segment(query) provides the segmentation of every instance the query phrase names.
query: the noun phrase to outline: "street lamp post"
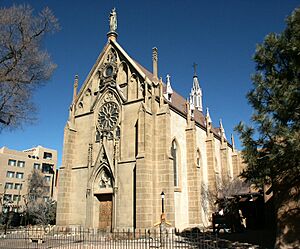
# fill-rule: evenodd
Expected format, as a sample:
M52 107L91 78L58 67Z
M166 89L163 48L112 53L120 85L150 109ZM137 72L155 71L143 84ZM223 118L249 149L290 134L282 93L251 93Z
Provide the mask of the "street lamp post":
M161 192L162 208L162 214L164 214L164 200L165 196L164 192Z
M162 209L162 211L160 225L160 237L161 247L165 246L164 245L164 239L165 223L165 218L164 207L164 203L165 195L163 191L161 193Z

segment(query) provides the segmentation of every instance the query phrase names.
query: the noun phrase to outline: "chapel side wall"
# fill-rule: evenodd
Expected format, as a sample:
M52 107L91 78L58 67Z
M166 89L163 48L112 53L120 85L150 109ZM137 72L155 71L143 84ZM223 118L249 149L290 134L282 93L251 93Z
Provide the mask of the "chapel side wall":
M200 176L201 174L200 181L200 194L201 196L200 201L201 209L200 207L201 212L201 216L202 224L207 225L208 225L209 221L209 217L210 213L208 213L208 205L207 201L204 197L208 188L208 165L207 161L206 144L206 131L198 126L196 126L196 135L197 139L196 144L198 150L199 148L200 156Z
M174 226L175 222L174 188L173 160L172 160L170 151L172 138L171 137L171 116L169 106L166 104L162 104L156 115L156 137L157 137L155 145L156 147L157 181L157 186L152 186L154 187L153 196L153 205L156 205L158 211L157 213L161 214L161 200L159 203L160 195L161 191L164 191L165 195L165 201L164 199L166 219ZM158 222L158 217L152 217L152 225ZM152 166L150 162L150 167Z
M217 189L222 186L222 179L223 181L222 175L223 171L221 163L222 162L221 151L221 141L218 139L214 137L214 147L215 153L214 151L215 157L215 163L216 161L215 168L215 178Z
M170 112L171 116L171 142L175 137L179 145L180 153L180 164L179 171L180 169L179 189L175 190L174 193L175 218L175 228L183 229L189 226L189 213L187 212L188 208L188 196L187 173L187 169L186 160L187 162L186 153L186 137L185 128L187 124L186 119L175 112L171 110ZM171 143L169 145L169 151L171 148Z

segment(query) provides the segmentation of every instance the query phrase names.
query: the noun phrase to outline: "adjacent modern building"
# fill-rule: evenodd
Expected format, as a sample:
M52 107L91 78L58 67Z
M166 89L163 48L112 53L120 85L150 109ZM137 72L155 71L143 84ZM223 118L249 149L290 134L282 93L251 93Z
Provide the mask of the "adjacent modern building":
M208 110L203 113L202 92L196 72L191 77L191 93L188 99L183 97L172 88L171 78L168 74L164 83L158 74L158 51L154 47L152 60L153 66L152 72L148 71L126 52L117 41L116 24L116 13L114 9L110 16L110 29L107 42L78 93L78 76L75 77L73 98L64 132L63 162L60 171L57 216L57 226L85 226L106 230L119 229L152 228L159 222L162 209L161 193L164 192L164 211L168 222L174 227L182 229L186 227L208 225L211 215L207 195L208 191L217 191L223 184L239 174L243 166L239 152L234 148L234 141L228 142L221 120L218 128L214 127Z
M46 201L50 199L56 199L57 196L55 183L57 160L57 151L39 146L23 151L12 150L2 146L0 150L0 180L1 210L6 213L8 210L17 212L22 210L26 200L27 189L28 183L28 179L34 170L39 170L44 176L48 191L43 198Z

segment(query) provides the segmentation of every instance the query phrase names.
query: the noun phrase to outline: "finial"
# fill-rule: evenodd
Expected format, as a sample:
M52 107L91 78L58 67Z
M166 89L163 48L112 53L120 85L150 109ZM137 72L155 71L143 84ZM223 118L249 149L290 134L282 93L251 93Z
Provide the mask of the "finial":
M232 146L232 150L235 151L235 143L233 134L231 134L231 140Z
M212 121L209 113L209 109L207 106L206 111L206 119L208 123L212 123Z
M170 75L168 73L166 76L167 84L170 84Z
M166 80L167 81L166 88L166 93L164 95L166 99L167 99L170 103L172 99L170 98L172 98L173 90L171 86L170 77L169 73L168 75L167 73Z
M111 12L110 11L109 22L109 27L110 29L108 33L107 34L108 38L111 40L115 41L117 37L117 31L116 33L117 27L117 17L116 8L113 8Z
M158 80L158 50L155 46L152 50L152 55L153 67L153 71L154 79Z
M78 75L75 75L74 83L73 90L73 103L74 103L77 96L78 81Z
M194 63L193 62L194 73L194 77L197 76L197 72L196 72L198 64Z
M221 136L226 140L225 130L224 130L222 122L222 119L220 119L219 123L220 121L220 126Z

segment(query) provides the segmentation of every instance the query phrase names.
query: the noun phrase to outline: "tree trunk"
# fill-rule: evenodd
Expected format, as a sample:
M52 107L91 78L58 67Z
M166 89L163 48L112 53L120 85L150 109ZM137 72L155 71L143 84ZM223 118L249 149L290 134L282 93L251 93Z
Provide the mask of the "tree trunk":
M299 187L287 188L287 186L279 188L282 190L276 191L274 187L274 192L275 210L277 213L277 225L276 238L275 249L300 249L300 194Z

